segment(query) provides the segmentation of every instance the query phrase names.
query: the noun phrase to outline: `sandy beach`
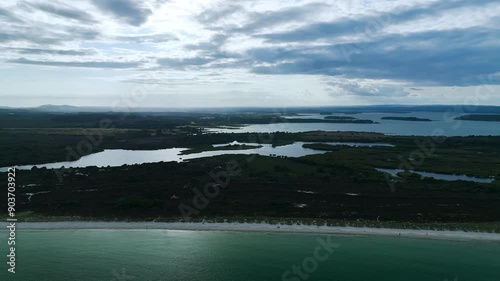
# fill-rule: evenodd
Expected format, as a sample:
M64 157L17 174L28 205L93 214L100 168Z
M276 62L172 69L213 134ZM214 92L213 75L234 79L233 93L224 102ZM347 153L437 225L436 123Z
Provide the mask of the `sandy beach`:
M66 222L19 222L16 226L19 231L28 230L46 230L111 229L136 230L176 230L199 231L230 231L253 232L288 233L334 234L349 235L365 235L392 236L433 239L462 240L500 241L500 234L494 233L469 232L459 231L446 231L403 229L356 227L320 226L300 225L274 225L263 223L213 223L191 222L81 222L70 221Z

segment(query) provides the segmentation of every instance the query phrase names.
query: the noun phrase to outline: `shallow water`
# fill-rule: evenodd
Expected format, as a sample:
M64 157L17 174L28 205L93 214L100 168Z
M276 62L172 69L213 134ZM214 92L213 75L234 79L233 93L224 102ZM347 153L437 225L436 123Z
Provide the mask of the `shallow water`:
M19 229L17 235L17 249L16 274L9 274L5 262L0 274L0 280L46 281L79 280L91 281L104 280L122 281L127 280L175 280L182 281L205 280L223 281L236 280L254 281L277 280L295 280L404 281L452 281L459 280L490 281L497 280L500 275L500 243L417 239L394 237L295 234L242 233L238 232L149 230L62 230L36 231ZM338 244L331 253L325 251L319 240ZM293 270L292 266L300 266L300 272L306 279L292 272L283 279L283 273ZM7 232L1 231L1 241L6 244ZM314 251L319 247L318 253L322 260L315 258Z

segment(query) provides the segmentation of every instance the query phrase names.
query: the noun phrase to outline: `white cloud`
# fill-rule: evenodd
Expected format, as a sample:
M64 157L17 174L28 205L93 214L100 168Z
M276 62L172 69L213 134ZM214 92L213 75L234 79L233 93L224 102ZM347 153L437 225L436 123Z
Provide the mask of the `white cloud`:
M115 95L134 84L158 82L167 91L153 93L156 98L175 89L176 102L182 102L182 95L195 95L220 104L224 96L233 105L250 105L262 99L264 105L282 105L357 104L393 102L408 103L454 101L459 88L465 92L478 83L476 77L500 72L498 51L500 2L491 0L465 1L416 0L412 1L374 1L360 0L338 1L289 0L285 1L165 0L96 0L68 1L10 0L0 2L0 59L3 63L0 74L20 83L19 75L25 68L54 69L53 76L70 69L72 85L83 85L89 70L102 76L102 81L97 81L92 90L108 95ZM62 95L78 92L78 97L84 97L86 87L71 87L64 82L60 88L47 82L46 75L34 74L39 84L31 90ZM29 96L27 87L9 87L10 93ZM352 51L347 61L343 55L342 48ZM499 103L498 98L492 94L492 102ZM290 95L290 91L310 94ZM422 91L410 90L414 87L426 89ZM147 73L156 73L153 80ZM497 85L496 80L487 83Z

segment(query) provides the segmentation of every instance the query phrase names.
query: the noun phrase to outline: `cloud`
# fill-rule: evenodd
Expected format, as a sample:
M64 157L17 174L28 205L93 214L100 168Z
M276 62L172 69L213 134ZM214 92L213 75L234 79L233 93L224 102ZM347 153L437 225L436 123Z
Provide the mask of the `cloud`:
M89 28L85 28L74 26L76 27L68 27L63 30L66 31L66 35L76 38L84 40L93 40L97 39L100 35L101 33L98 31L94 29Z
M31 60L24 58L20 58L18 59L14 59L6 61L10 63L21 64L39 65L46 66L62 66L73 67L96 68L110 68L119 69L136 68L142 63L138 62L127 62L105 61L91 61L77 62L71 61L73 62L53 61L43 61Z
M329 22L315 22L293 30L259 35L259 37L266 39L269 42L279 43L288 42L309 42L317 40L331 40L343 35L360 35L365 38L377 35L374 33L382 33L384 29L390 26L407 22L410 22L423 17L430 17L439 15L444 11L460 7L476 7L490 3L495 3L497 0L478 0L473 2L466 0L461 0L457 1L442 1L438 3L434 2L424 6L416 7L408 6L402 9L391 11L378 12L374 14L364 15L356 17L345 17Z
M248 17L251 19L251 22L240 27L230 29L229 32L234 32L246 34L262 30L263 29L268 28L285 23L301 21L302 20L314 18L316 12L318 12L322 9L327 9L332 7L330 5L322 3L309 3L307 4L288 8L284 8L277 11L270 11L249 13Z
M4 33L0 32L0 43L19 42L26 42L43 45L53 45L61 43L63 41L62 38L44 36L36 31L32 33L28 31L20 33L16 32L10 32L12 33L6 32Z
M141 2L132 0L92 0L93 4L100 9L105 12L113 15L130 25L135 26L139 26L145 23L150 15L152 15L152 10L142 7Z
M183 47L187 49L190 50L215 51L219 49L227 40L228 36L224 34L214 34L210 39L210 40L202 42L195 44L188 44Z
M176 59L170 58L166 58L158 59L157 62L160 65L168 68L179 69L183 69L187 67L194 66L202 66L207 64L213 61L215 59L210 58L198 57L194 57L190 58Z
M238 12L245 12L244 8L240 5L231 4L224 7L217 6L216 8L206 10L196 16L196 19L201 23L207 25L214 25L225 19L230 16Z
M390 97L394 98L407 97L412 94L406 91L402 86L393 85L389 85L370 83L363 83L352 81L344 82L328 82L325 89L329 95L336 96L349 95L363 97Z
M0 6L0 19L2 19L7 22L9 22L22 23L23 21L17 17L12 13L5 9L2 9Z
M83 49L67 50L49 49L27 48L13 48L9 49L17 52L21 54L39 55L42 54L59 55L68 56L84 56L93 55L97 53L94 49Z
M113 82L154 83L180 85L188 91L199 91L192 78L207 72L218 72L221 76L199 80L197 84L207 81L221 86L214 93L250 78L256 87L284 94L296 85L322 93L325 98L340 94L339 100L383 98L388 99L415 99L412 95L437 93L437 88L465 87L486 84L500 84L500 40L500 3L496 0L464 0L442 1L435 0L395 1L328 1L308 0L271 1L262 0L246 1L209 0L205 1L163 0L96 0L65 2L60 1L23 0L0 2L0 59L4 68L16 69L16 64L25 64L58 67L117 69L126 69L129 76L122 79L102 79ZM156 80L133 75L158 73L164 71L169 74ZM326 85L330 96L324 95L324 79L335 82ZM308 84L297 83L297 76ZM341 7L342 3L348 6L346 10ZM492 77L484 82L483 76Z

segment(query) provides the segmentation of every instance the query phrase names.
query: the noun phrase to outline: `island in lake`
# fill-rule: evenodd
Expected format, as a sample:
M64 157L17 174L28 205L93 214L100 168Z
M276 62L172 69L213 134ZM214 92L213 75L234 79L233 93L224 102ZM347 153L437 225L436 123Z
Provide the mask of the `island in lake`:
M432 120L430 119L425 118L411 117L399 117L390 116L386 117L383 117L380 119L385 120L392 120L407 121L411 121L428 122L432 122Z
M324 117L325 122L334 123L360 123L371 124L375 124L378 123L371 120L367 120L359 119L353 117L347 116L328 116Z
M475 115L471 114L469 115L465 115L458 117L455 118L455 120L459 120L476 121L485 121L496 122L500 122L500 115L489 115L483 114L485 115Z

